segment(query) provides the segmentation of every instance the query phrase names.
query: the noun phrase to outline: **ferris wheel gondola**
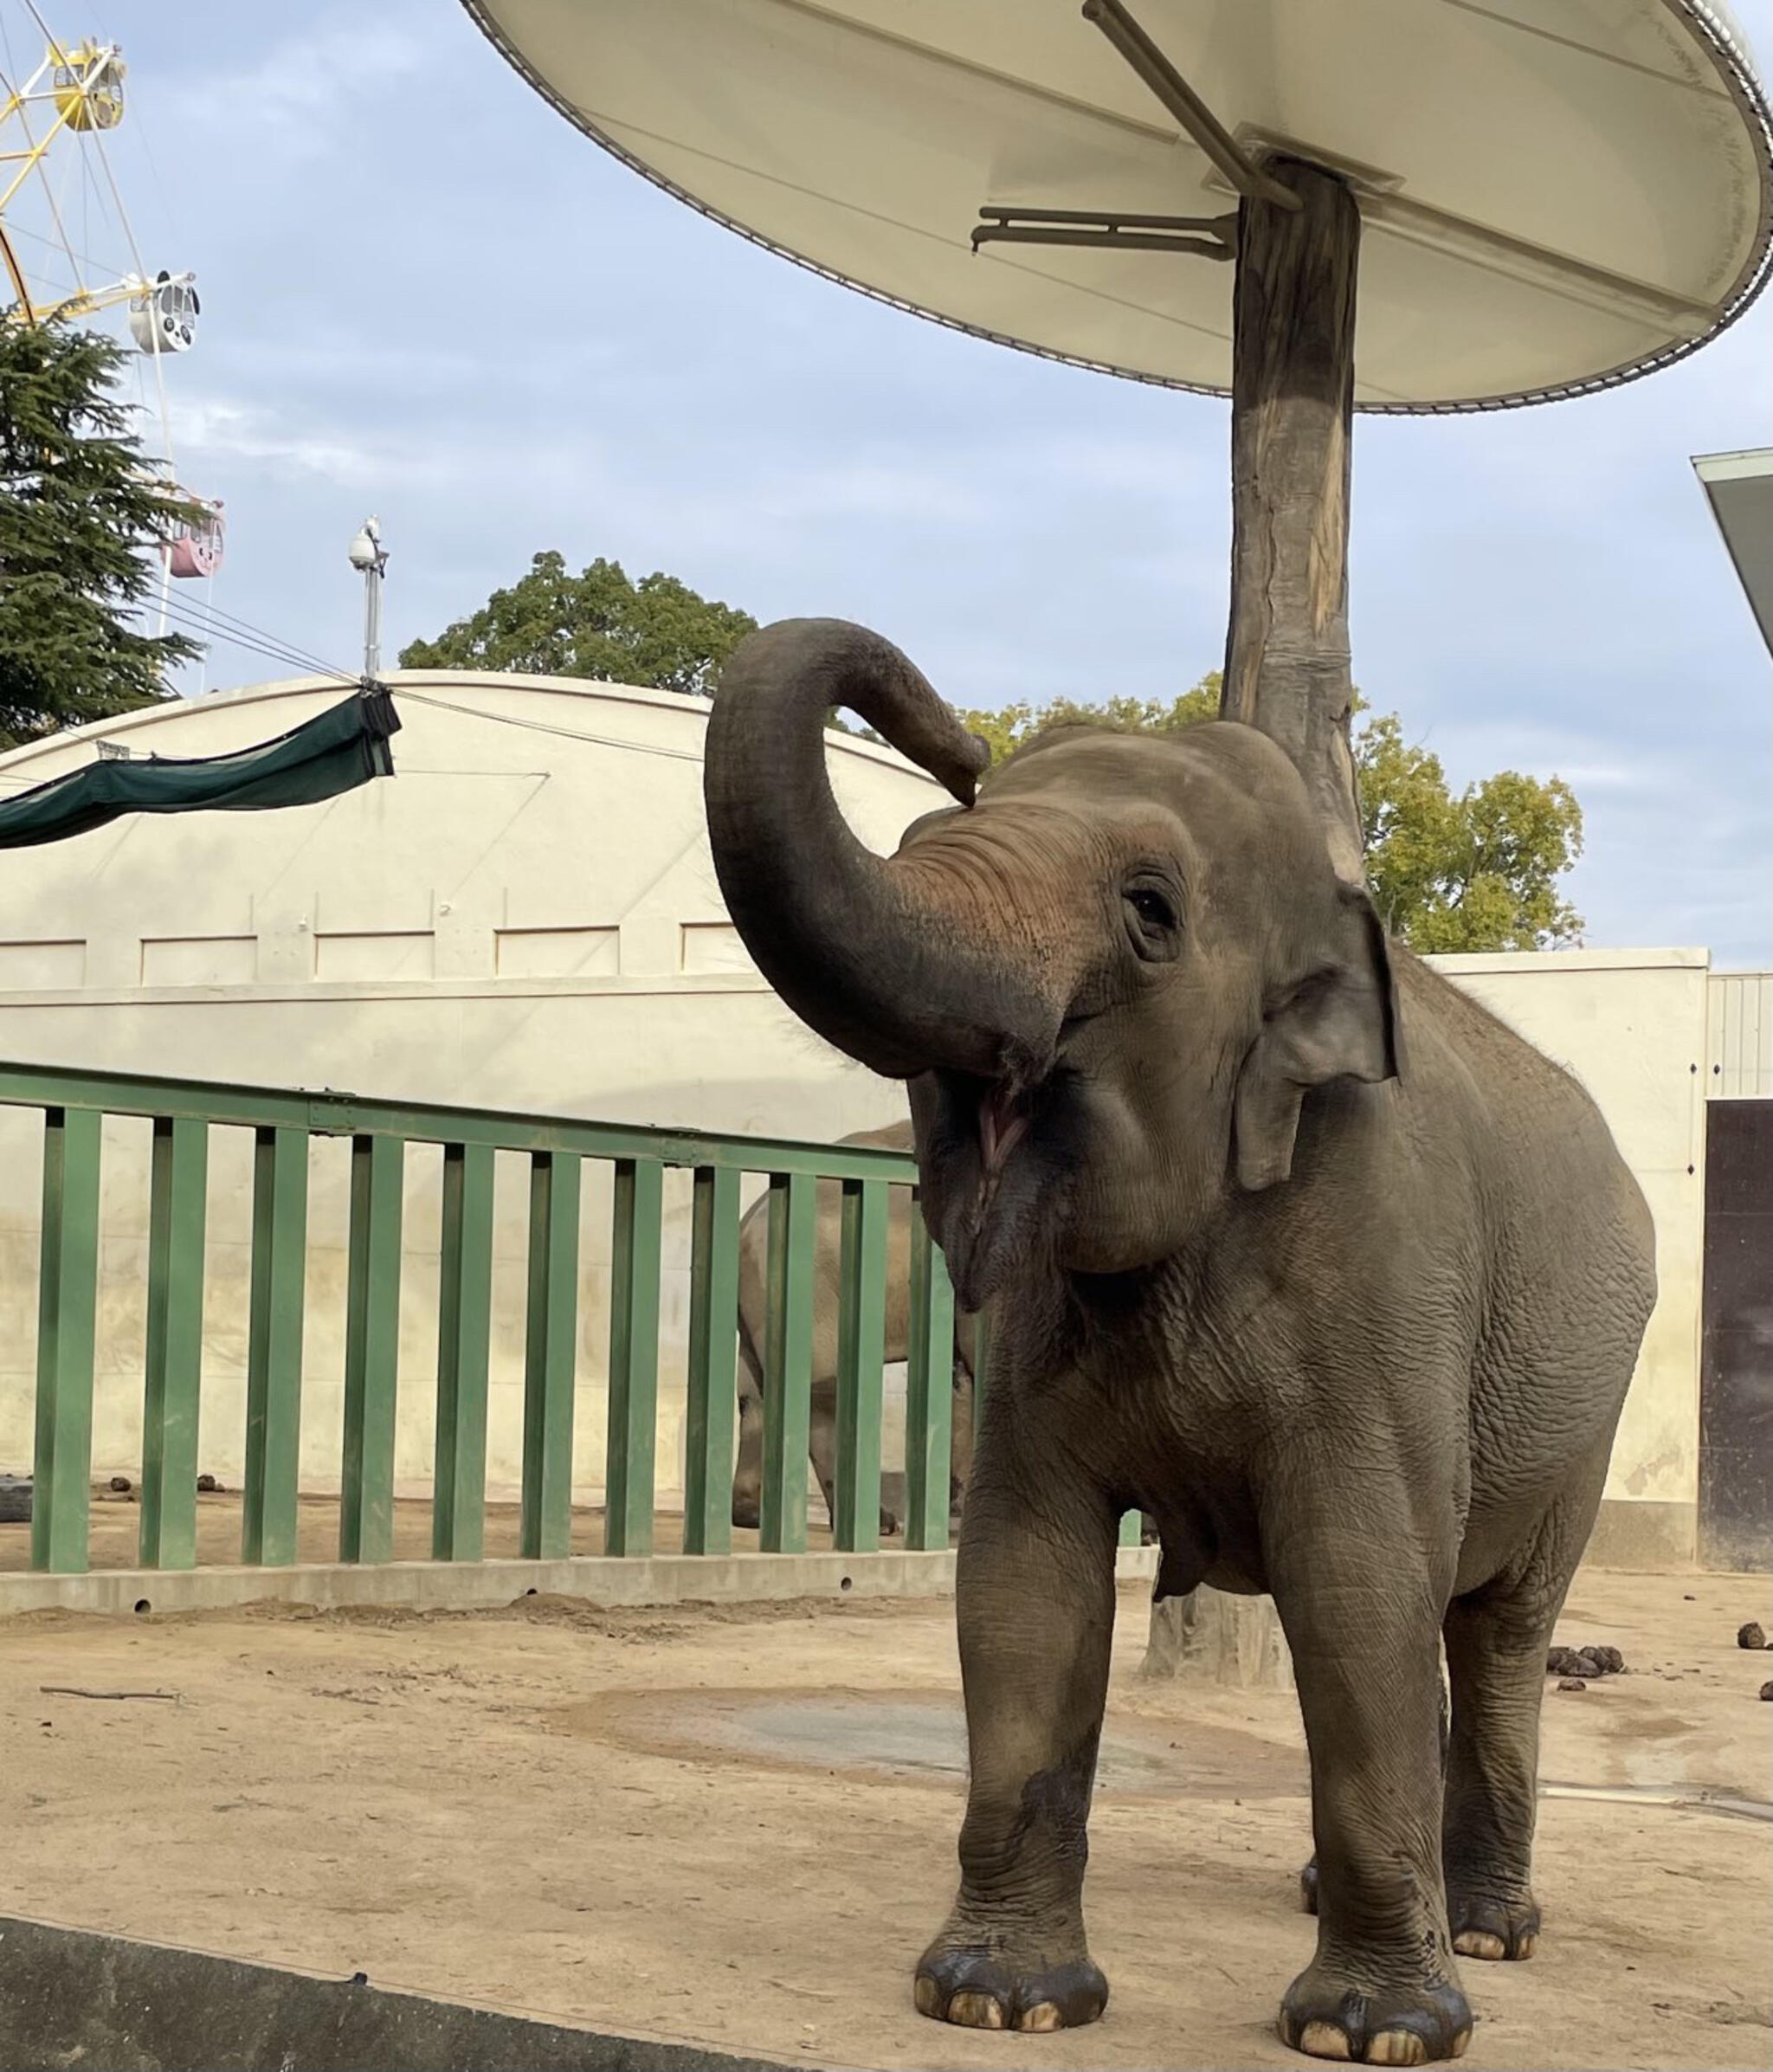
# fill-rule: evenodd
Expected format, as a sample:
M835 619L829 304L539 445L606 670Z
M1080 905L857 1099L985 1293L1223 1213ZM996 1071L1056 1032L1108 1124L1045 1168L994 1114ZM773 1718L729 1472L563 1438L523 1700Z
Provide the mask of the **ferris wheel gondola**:
M90 38L68 45L49 36L42 60L29 76L16 81L0 68L0 325L100 321L115 311L150 379L144 411L158 421L158 438L145 440L146 466L157 482L197 514L172 526L162 545L164 578L212 577L222 562L224 534L221 507L181 487L174 464L171 415L163 363L190 352L196 341L201 307L194 273L144 267L106 145L125 119L126 68L119 46ZM24 0L34 33L44 33L35 0ZM76 195L81 202L81 242L71 236ZM96 259L92 250L106 247L110 259ZM0 0L0 29L10 3ZM95 203L100 229L91 228Z
M129 328L139 350L146 354L184 352L194 343L200 304L195 287L195 275L187 273L174 277L163 270L152 286L129 298Z

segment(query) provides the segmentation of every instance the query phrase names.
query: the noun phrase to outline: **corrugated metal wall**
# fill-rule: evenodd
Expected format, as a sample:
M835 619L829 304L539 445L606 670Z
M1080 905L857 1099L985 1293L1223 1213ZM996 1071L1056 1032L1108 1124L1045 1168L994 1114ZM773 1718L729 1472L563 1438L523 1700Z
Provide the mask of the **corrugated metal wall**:
M1712 973L1707 982L1707 1093L1714 1099L1773 1099L1773 971Z

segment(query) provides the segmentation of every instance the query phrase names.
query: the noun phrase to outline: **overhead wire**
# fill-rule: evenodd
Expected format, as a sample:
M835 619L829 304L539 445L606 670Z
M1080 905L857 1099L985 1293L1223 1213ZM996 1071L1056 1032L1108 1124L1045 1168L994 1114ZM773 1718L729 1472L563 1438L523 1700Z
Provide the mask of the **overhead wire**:
M176 613L186 625L216 639L247 647L303 671L356 681L358 677L310 653L298 644L199 599L177 595L169 600L169 610Z
M663 747L653 742L644 742L562 726L457 704L401 685L397 690L402 703L426 705L467 717L539 733L600 746L700 763L704 759L700 752Z
M257 654L300 675L329 677L343 684L357 685L361 676L330 665L242 623L223 623L228 616L204 606L199 600L170 597L164 607L165 615L185 630L206 641L240 648Z
M319 674L341 675L349 674L292 640L256 625L242 616L198 599L181 597L177 601L184 609L205 615L216 623L218 629L243 635L250 642L266 643L269 649L280 651L286 659L300 662Z
M200 615L170 601L164 617L181 632L196 636L206 645L223 645L238 648L257 655L293 673L305 675L317 674L308 665L268 644L216 625Z

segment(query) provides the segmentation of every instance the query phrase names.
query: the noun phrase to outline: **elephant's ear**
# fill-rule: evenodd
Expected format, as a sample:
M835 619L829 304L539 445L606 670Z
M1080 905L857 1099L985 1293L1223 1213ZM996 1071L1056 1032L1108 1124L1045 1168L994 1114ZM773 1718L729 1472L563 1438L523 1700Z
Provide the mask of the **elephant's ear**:
M1234 1127L1237 1180L1244 1189L1257 1191L1289 1178L1302 1101L1307 1090L1344 1075L1374 1083L1402 1075L1402 1049L1395 985L1383 928L1365 892L1346 886L1339 888L1334 936L1316 970L1264 1019L1260 1033L1242 1066L1236 1089Z

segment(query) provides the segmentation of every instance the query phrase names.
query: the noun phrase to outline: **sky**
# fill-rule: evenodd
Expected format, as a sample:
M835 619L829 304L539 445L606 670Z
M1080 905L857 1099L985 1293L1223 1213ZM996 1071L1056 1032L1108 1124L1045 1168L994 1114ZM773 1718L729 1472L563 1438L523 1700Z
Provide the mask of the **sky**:
M787 264L697 216L605 155L537 99L449 1L39 0L63 36L93 29L123 43L132 101L112 153L139 249L149 268L194 268L204 306L197 346L166 369L175 460L188 489L225 500L229 540L216 606L328 662L358 667L362 603L345 548L372 511L390 547L384 655L472 610L544 549L672 574L764 620L802 613L855 617L897 640L955 704L1176 694L1222 658L1229 533L1227 404L1048 364L902 315ZM1690 465L1691 455L1773 444L1773 293L1730 332L1680 366L1597 397L1467 417L1358 421L1351 579L1356 681L1464 784L1505 766L1568 779L1585 808L1587 849L1569 885L1592 947L1708 946L1719 965L1773 964L1773 671ZM203 676L212 690L287 673L249 651L216 647ZM1738 12L1764 61L1773 61L1773 0L1740 0ZM0 0L16 46L21 8Z

